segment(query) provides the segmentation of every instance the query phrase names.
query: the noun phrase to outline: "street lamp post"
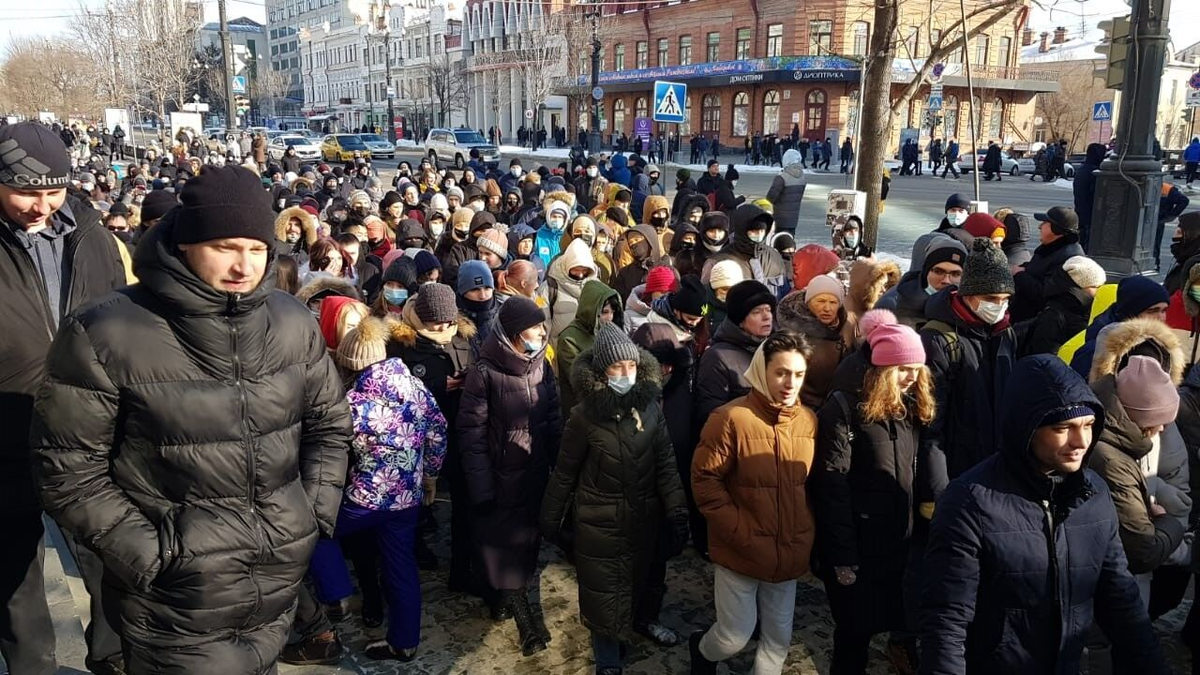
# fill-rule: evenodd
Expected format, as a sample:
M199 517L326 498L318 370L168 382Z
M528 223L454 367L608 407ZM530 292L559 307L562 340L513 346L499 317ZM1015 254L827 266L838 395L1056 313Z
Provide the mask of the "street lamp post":
M590 116L590 128L588 136L588 154L599 153L601 149L600 116L600 100L595 95L599 85L600 58L601 46L599 38L599 24L600 9L597 5L590 13L592 33L592 45L591 64L592 112Z
M391 10L390 3L385 0L378 9L378 13L374 18L374 29L376 36L382 39L384 46L385 77L387 102L387 134L390 142L394 145L396 141L394 109L394 95L391 68L390 42L391 32L389 19Z

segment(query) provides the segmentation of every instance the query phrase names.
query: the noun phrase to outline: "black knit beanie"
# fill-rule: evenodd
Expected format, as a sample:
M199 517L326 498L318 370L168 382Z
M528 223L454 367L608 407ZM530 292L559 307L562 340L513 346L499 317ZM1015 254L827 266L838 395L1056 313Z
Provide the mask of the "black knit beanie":
M1000 294L1004 293L1011 294L1015 292L1014 280L1004 253L994 246L990 240L982 237L974 239L971 253L967 256L963 268L962 280L959 286L959 293L963 296Z
M162 218L169 210L179 205L178 199L175 194L161 190L153 190L144 196L141 206L141 221L144 223Z
M415 311L419 319L427 325L453 322L458 314L454 290L446 285L438 283L429 283L421 286L418 294L413 301Z
M173 234L175 244L189 244L227 238L246 238L255 239L271 244L274 240L274 215L269 194L263 189L259 177L241 166L228 165L223 167L209 167L199 176L188 181L182 189L180 210L176 218Z
M669 296L672 309L694 316L703 316L706 297L705 288L699 278L693 275L686 275L681 280L679 290Z
M533 301L520 296L511 296L503 304L499 312L498 319L504 336L510 340L514 340L521 332L546 321L546 317L542 309Z
M54 190L67 187L70 182L71 162L64 143L56 133L41 123L31 121L0 126L0 184L14 188L26 190Z

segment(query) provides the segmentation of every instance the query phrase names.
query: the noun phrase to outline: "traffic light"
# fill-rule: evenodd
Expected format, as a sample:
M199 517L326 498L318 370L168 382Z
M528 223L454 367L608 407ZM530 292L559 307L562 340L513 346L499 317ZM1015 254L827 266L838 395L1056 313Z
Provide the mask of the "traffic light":
M245 97L238 94L235 98L236 114L239 116L244 116L249 112L250 104L249 100Z
M1106 64L1103 75L1107 89L1121 90L1124 84L1125 68L1131 34L1131 25L1129 15L1099 22L1098 27L1105 32L1105 39L1103 43L1095 48L1096 53L1106 56Z

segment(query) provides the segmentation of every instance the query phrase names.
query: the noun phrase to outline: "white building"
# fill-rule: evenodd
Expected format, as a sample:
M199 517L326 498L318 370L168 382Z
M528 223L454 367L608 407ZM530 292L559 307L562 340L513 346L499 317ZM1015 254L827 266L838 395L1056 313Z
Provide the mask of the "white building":
M305 29L313 30L324 26L327 33L351 27L358 23L365 22L368 15L369 0L265 0L267 19L267 34L270 50L270 66L273 71L281 73L289 80L289 90L286 102L290 103L289 110L281 109L279 113L298 113L303 102L304 85L302 74L307 75L307 68L303 66L301 57L300 30Z
M543 72L536 74L524 73L508 64L520 58L513 52L530 44L561 38L548 36L543 26L543 8L551 5L535 2L507 2L503 0L468 0L464 22L464 39L468 50L469 98L467 124L486 131L497 125L506 139L516 140L518 127L563 126L567 123L567 99L560 95L548 95L541 104L540 118L529 120L527 111L533 111L539 102L533 100L529 78L540 76L558 82L567 76L568 49L563 44L562 57L557 63L546 64Z

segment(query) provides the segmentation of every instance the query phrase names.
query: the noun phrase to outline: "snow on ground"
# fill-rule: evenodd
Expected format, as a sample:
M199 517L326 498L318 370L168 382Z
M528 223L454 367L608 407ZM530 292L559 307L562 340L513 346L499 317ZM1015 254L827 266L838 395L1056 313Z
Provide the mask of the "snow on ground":
M502 157L518 157L536 159L550 159L565 160L569 158L570 148L541 148L536 151L524 146L501 145L499 150ZM739 173L775 174L781 170L780 166L748 165L733 161ZM702 172L706 170L706 163L696 164L685 164L673 162L668 162L669 166L687 168L695 172ZM901 162L894 160L887 160L883 163L887 169L898 170ZM831 162L831 171L819 171L807 170L816 173L838 173L838 169L832 167L836 166L837 162ZM617 154L630 155L634 153L616 153L606 152L602 154L610 157ZM727 167L730 162L726 159L719 159L722 167Z
M1058 188L1073 189L1073 181L1063 178L1059 178L1054 181L1053 186Z

